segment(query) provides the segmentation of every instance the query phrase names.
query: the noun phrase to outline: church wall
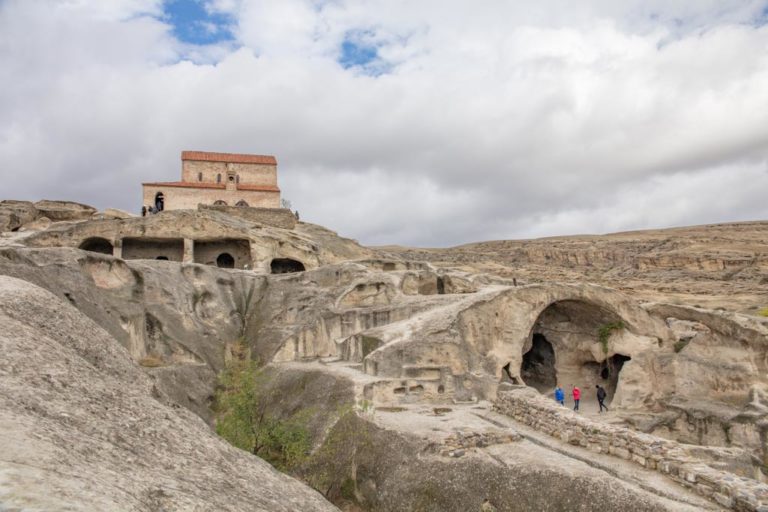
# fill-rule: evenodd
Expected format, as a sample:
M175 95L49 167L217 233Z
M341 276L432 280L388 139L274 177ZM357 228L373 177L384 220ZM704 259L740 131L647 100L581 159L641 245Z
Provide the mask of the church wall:
M277 169L275 165L231 163L206 161L192 161L186 160L182 162L182 181L194 183L199 182L198 177L199 172L203 174L203 182L212 183L217 183L217 174L221 174L221 184L226 181L227 170L231 170L240 176L240 183L244 184L277 186Z
M235 206L238 201L243 200L247 202L249 207L272 208L278 208L280 204L280 192L261 191L229 190L222 188L203 188L153 186L143 186L143 205L147 206L154 205L154 199L157 192L162 192L165 198L165 210L188 209L197 209L198 204L206 204L211 205L218 200L223 200L230 206Z

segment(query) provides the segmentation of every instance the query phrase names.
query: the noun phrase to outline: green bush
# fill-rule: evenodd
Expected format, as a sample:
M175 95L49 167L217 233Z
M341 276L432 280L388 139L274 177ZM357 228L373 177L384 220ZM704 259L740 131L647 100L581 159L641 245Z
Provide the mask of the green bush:
M768 307L766 307L764 308L757 312L759 316L768 317Z
M216 395L216 432L231 444L241 449L251 452L269 462L278 469L287 470L298 465L306 459L311 448L310 435L306 426L310 411L304 411L289 418L284 419L273 416L267 408L268 401L263 395L266 388L266 378L256 361L235 358L219 376L219 384Z
M608 346L608 342L611 336L614 331L625 329L625 325L623 321L617 321L601 325L598 330L598 340L600 343L605 354L609 352Z

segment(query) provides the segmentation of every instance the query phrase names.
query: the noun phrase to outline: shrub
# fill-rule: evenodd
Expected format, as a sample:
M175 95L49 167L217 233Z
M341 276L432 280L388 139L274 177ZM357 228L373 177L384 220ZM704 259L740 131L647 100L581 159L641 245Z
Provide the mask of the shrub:
M621 321L613 322L601 325L598 330L598 340L602 347L604 353L607 354L609 351L608 346L608 342L611 336L614 331L621 330L625 328L625 324Z
M768 317L768 307L766 307L758 311L758 314L759 316Z
M300 464L308 455L311 447L310 436L306 424L311 411L305 411L286 419L275 417L268 409L268 401L265 395L266 379L263 369L259 368L257 362L243 357L236 357L231 360L219 378L219 384L216 395L216 432L234 446L252 453L266 460L278 469L287 470ZM236 354L245 354L248 350L237 350Z

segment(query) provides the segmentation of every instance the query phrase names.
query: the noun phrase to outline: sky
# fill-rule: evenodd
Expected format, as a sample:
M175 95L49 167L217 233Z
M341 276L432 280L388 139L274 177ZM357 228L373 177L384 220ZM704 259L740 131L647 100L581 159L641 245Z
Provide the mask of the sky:
M480 3L455 0L0 0L0 199L63 199L139 212L142 182L180 180L180 152L192 150L276 155L281 192L306 221L320 224L368 245L450 246L474 241L606 232L768 218L768 0L486 0Z

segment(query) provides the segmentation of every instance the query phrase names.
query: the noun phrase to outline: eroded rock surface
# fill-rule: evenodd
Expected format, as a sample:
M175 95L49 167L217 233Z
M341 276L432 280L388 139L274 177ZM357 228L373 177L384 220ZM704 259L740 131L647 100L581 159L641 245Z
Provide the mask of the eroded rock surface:
M738 311L762 297L759 284L764 268L759 222L723 235L730 246L753 252L751 259L728 259L698 233L648 233L513 243L497 242L442 251L370 250L319 226L291 221L284 211L259 212L205 209L162 213L146 218L99 214L93 220L51 221L37 232L5 237L0 253L0 273L46 288L67 311L77 310L103 329L100 343L122 345L124 364L137 378L135 389L150 389L156 397L183 407L178 414L211 435L198 417L211 424L214 386L235 346L245 342L253 359L290 370L272 379L274 407L289 414L313 401L323 405L310 424L317 450L337 427L335 396L349 407L367 403L376 411L404 411L402 425L358 412L354 423L387 448L359 446L361 458L343 469L354 482L354 501L372 510L470 510L486 492L496 501L519 504L538 510L587 507L590 499L603 504L603 510L677 510L675 506L703 507L694 497L677 495L672 481L668 495L649 494L616 483L633 475L608 460L596 474L587 454L561 461L566 470L537 460L571 449L560 446L541 453L542 439L489 443L493 439L521 439L491 431L466 414L454 418L474 431L447 434L436 441L408 411L448 411L494 400L504 388L528 385L547 397L555 384L578 384L588 396L597 383L608 389L613 423L702 448L685 452L707 467L761 480L767 459L768 320L742 314L640 299L680 299L677 290L692 283L695 294L726 284L723 292L738 298ZM553 478L586 486L586 501L573 502L565 484L550 496L528 496L530 490ZM456 499L464 473L477 474L467 498ZM307 467L301 476L310 481L328 467ZM515 420L497 417L492 421L514 430ZM22 217L30 205L6 204ZM620 285L624 290L583 282L592 280ZM654 479L668 477L655 474L639 487L647 491ZM229 467L217 466L213 471L224 479ZM296 365L309 365L311 373L299 375ZM55 360L34 353L44 367ZM702 491L709 505L721 503ZM349 383L338 387L339 371ZM709 248L691 260L702 244Z
M136 366L125 349L98 325L50 293L21 280L0 276L0 348L4 357L0 372L0 425L3 449L0 453L0 507L4 510L237 510L284 511L309 510L326 511L337 510L314 491L258 459L232 447L216 436L201 420L183 408L173 407L153 385L152 380Z

